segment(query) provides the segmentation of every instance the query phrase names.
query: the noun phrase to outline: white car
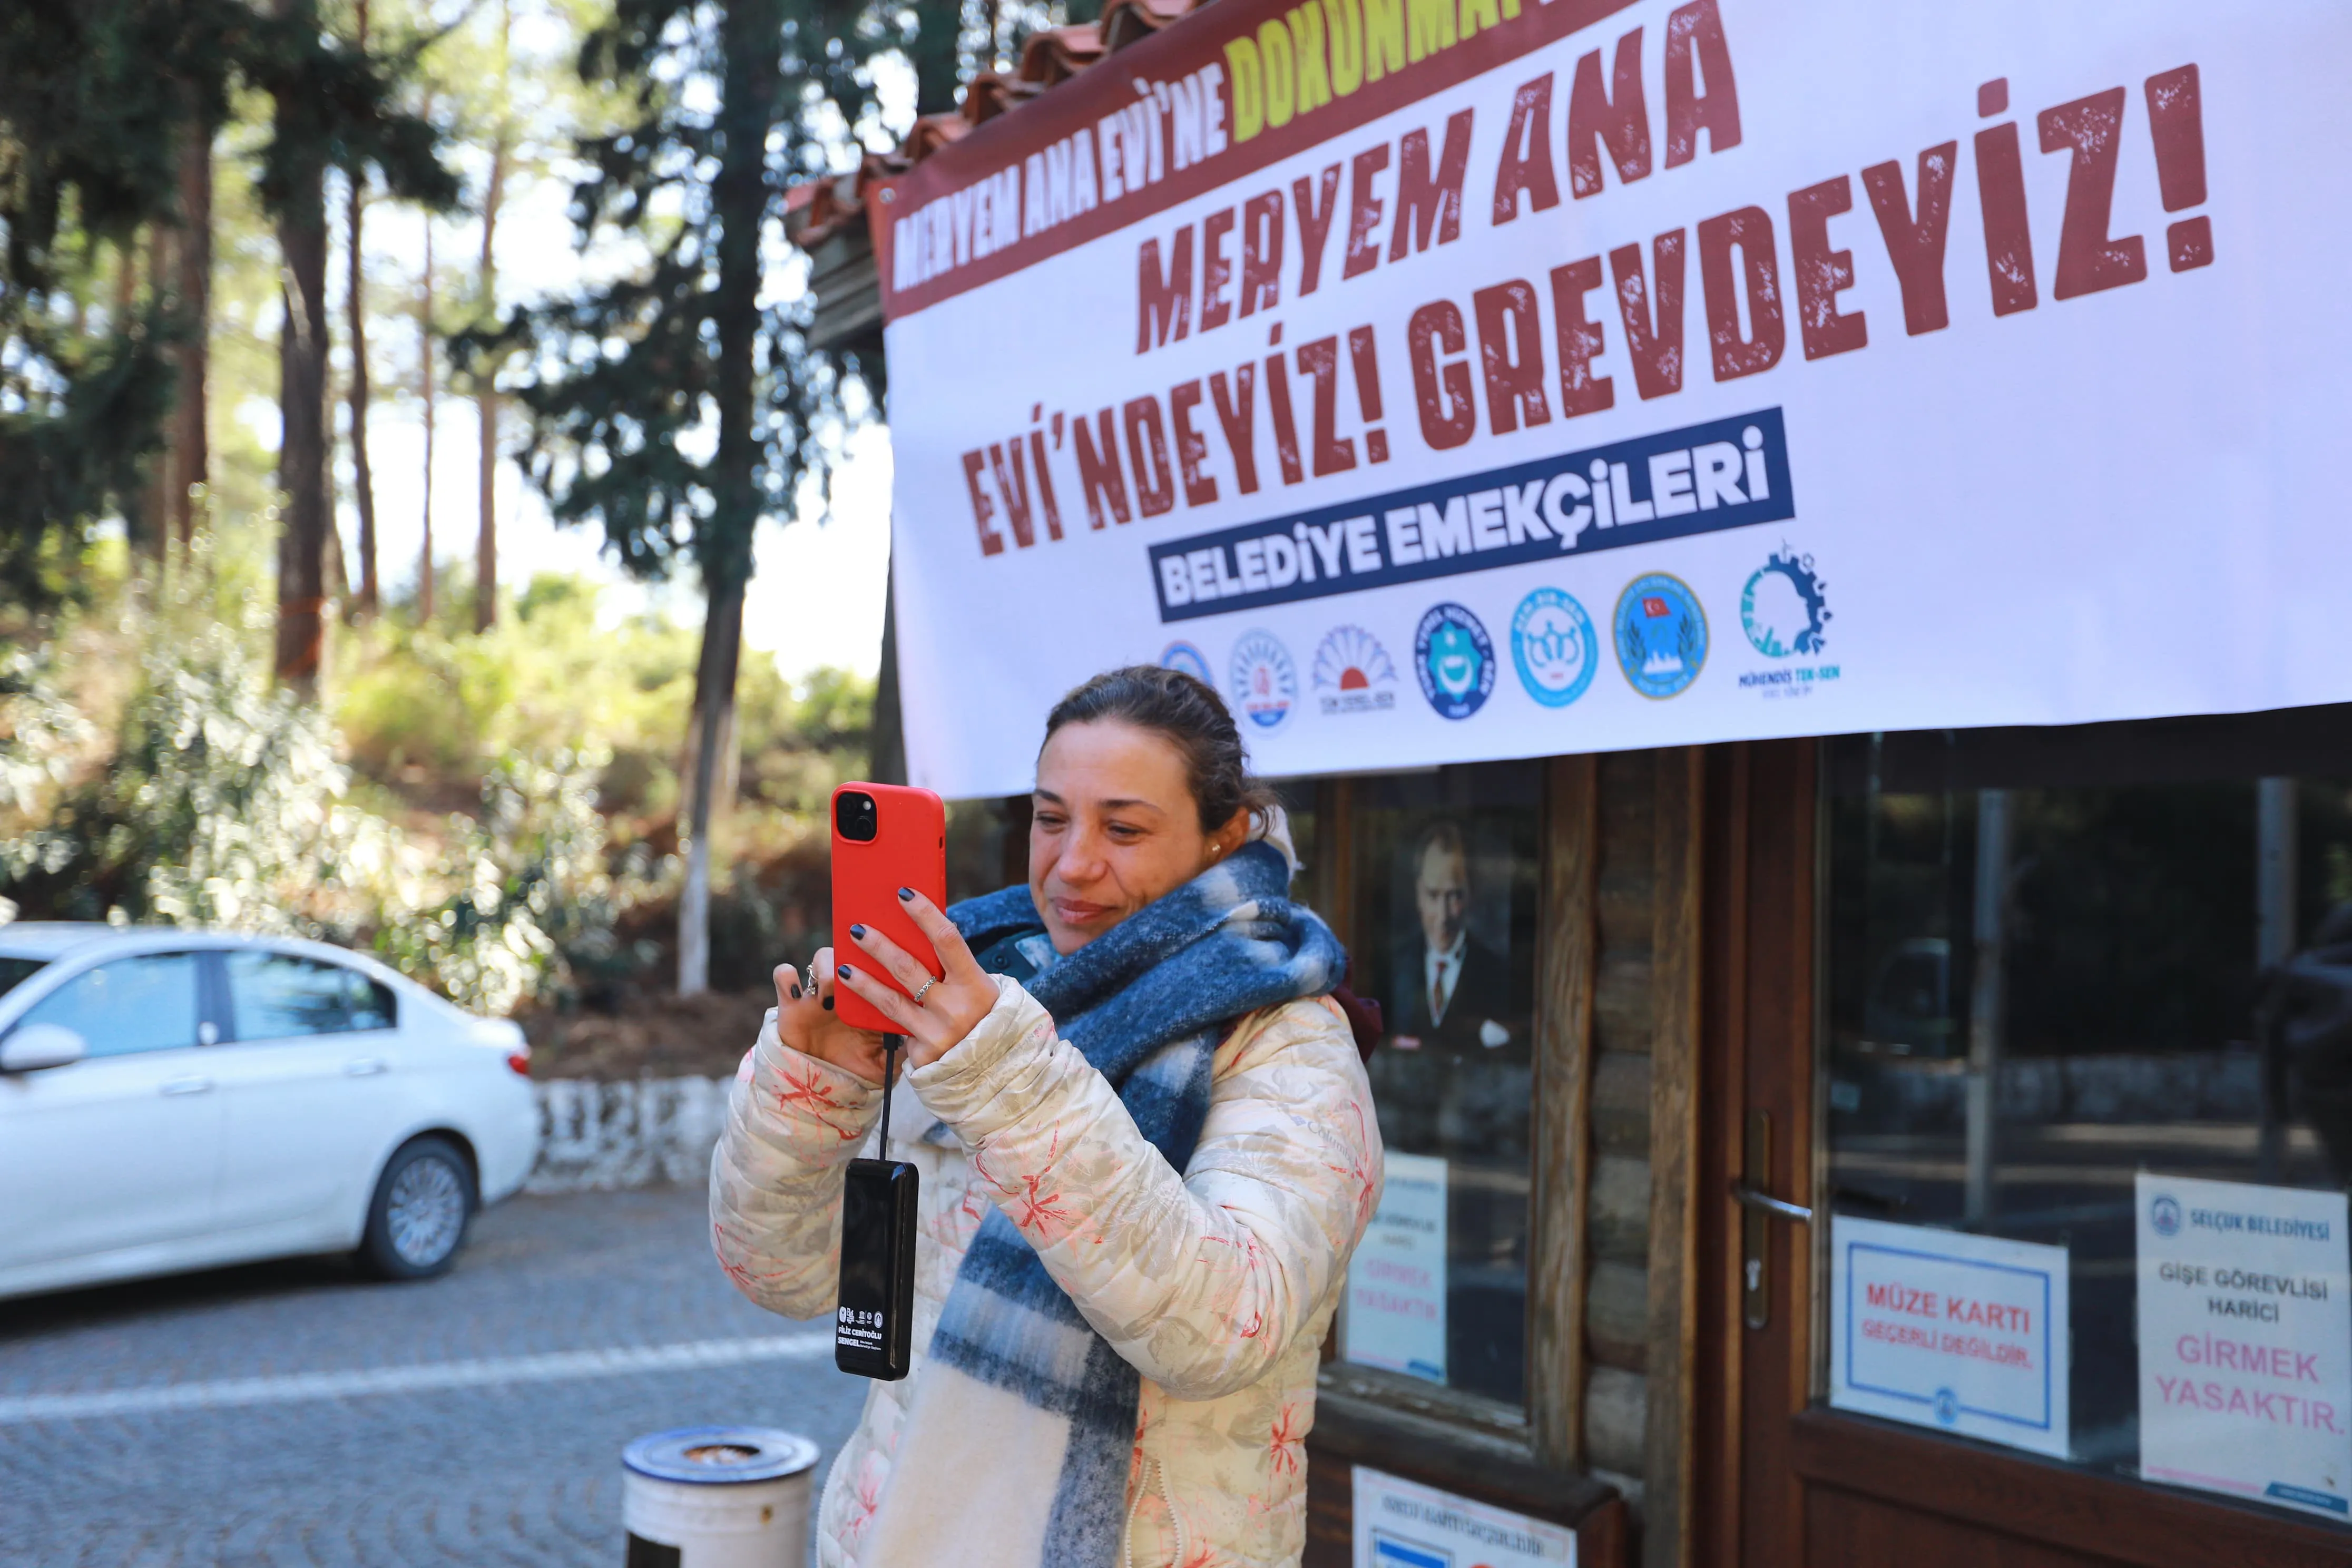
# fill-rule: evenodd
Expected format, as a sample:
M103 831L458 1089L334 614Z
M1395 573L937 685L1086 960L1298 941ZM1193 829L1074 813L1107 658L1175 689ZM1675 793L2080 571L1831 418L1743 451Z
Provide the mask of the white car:
M520 1027L472 1016L366 957L315 942L96 924L17 922L0 931L0 1298L281 1256L351 1250L378 1277L415 1279L448 1268L476 1209L519 1189L535 1160L540 1125Z

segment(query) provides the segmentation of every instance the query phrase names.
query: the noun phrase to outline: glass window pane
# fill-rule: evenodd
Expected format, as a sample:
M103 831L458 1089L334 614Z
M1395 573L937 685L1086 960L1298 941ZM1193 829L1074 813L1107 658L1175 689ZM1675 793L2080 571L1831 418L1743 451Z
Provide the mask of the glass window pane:
M226 963L237 1038L261 1040L389 1028L394 1025L394 1001L388 988L351 969L301 956L248 950L229 953Z
M25 980L47 967L49 960L5 955L0 955L0 996L4 996Z
M196 1043L198 959L191 953L120 959L83 973L28 1010L24 1022L60 1025L74 1030L85 1038L91 1058L191 1047Z
M2343 1193L2352 1181L2352 779L2315 771L2302 775L2229 776L2245 748L2192 725L2070 743L2066 733L1860 737L1832 743L1825 1052L1831 1194L1839 1223L1876 1254L1946 1284L1906 1297L1896 1268L1832 1243L1832 1390L1871 1385L1890 1400L1918 1396L1921 1423L2068 1458L2077 1465L2344 1517L2352 1485L2340 1458L2298 1470L2346 1370ZM1959 1358L1998 1363L2004 1329L2031 1323L2030 1311L1980 1305L1964 1328L1965 1279L2028 1279L2038 1257L2053 1261L2050 1362L2064 1368L2061 1429L2034 1438L2030 1422L1972 1393ZM1931 1351L1951 1363L1945 1386L1927 1387ZM1901 1388L1913 1351L1923 1386Z
M1388 1034L1369 1065L1389 1168L1381 1212L1352 1266L1344 1351L1348 1360L1412 1374L1515 1405L1524 1404L1532 1084L1532 1006L1538 900L1539 772L1531 765L1502 763L1355 784L1351 985L1382 1004Z

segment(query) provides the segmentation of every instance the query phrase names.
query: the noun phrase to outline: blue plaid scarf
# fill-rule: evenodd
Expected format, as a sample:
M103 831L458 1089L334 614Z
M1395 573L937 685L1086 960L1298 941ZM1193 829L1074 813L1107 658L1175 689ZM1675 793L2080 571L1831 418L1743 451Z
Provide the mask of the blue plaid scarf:
M1316 914L1287 899L1291 866L1283 851L1261 839L1065 957L1054 958L1027 887L1012 887L947 910L986 969L1017 978L1055 1020L1057 1032L1118 1089L1137 1127L1179 1173L1186 1170L1210 1107L1212 1058L1228 1024L1255 1010L1328 993L1341 978L1346 958L1335 936ZM1104 1568L1117 1562L1123 1542L1125 1495L1137 1423L1139 1373L1095 1332L1003 1211L991 1208L960 1268L931 1342L929 1356L1071 1424L1042 1547L1040 1568Z

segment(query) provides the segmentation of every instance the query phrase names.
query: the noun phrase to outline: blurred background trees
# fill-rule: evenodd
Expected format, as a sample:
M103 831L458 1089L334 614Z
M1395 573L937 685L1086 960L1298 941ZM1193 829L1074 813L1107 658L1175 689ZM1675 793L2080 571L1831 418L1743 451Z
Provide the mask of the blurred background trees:
M832 786L867 769L874 683L839 668L785 672L741 639L757 520L819 526L851 434L880 410L861 366L807 348L801 260L780 235L788 184L883 146L1059 8L753 0L22 0L0 9L0 916L182 921L299 930L370 947L475 1006L602 1004L666 983L757 985L782 943L824 923L822 812ZM499 504L519 474L647 590L564 573L502 574ZM475 505L441 508L439 548L407 553L434 493L414 429L463 410ZM569 197L573 268L501 267L519 220L544 229L549 196ZM692 863L697 901L680 944L677 900Z

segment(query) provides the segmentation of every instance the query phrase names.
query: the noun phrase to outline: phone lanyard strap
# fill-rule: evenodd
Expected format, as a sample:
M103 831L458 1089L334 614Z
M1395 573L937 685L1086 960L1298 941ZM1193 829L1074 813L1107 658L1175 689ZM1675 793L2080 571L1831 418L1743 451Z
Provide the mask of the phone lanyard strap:
M886 1032L882 1037L885 1058L885 1080L879 1151L884 1159L889 1159L888 1145L892 1091L894 1084L896 1054L902 1041L902 1036Z

